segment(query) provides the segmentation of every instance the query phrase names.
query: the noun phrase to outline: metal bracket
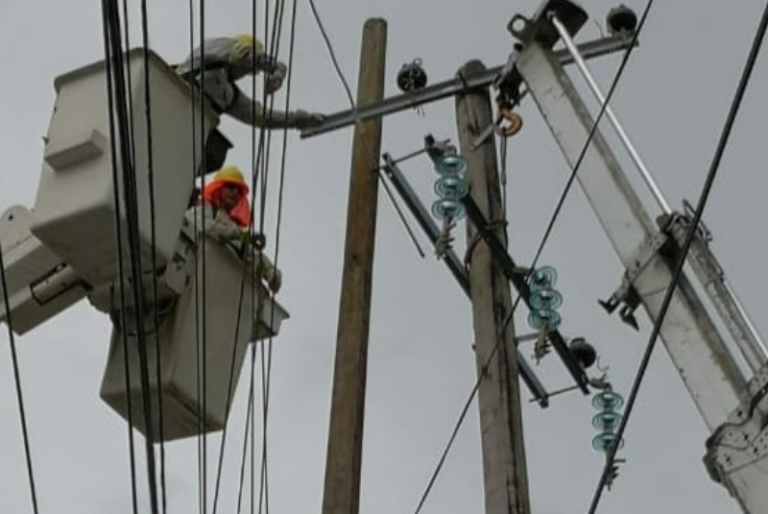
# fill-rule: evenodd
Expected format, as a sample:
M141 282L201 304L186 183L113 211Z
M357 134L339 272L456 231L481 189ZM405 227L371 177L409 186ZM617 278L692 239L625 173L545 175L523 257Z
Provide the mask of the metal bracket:
M492 86L509 88L511 95L519 88L522 80L514 65L505 73L506 66L496 66L471 77L457 77L439 82L419 90L386 98L381 101L334 113L330 113L320 125L302 129L299 134L302 139L319 135L350 126L357 122L388 115L451 97L470 89ZM608 36L578 45L579 51L585 59L595 58L625 49L632 43L632 39L624 36ZM557 49L554 54L561 64L566 65L573 63L573 58L566 49Z
M545 0L539 7L534 15L530 20L519 14L515 15L510 21L507 26L508 31L515 37L525 44L535 41L544 47L550 49L556 44L560 36L548 17L553 13L562 21L571 35L575 35L586 22L588 18L587 12L573 2L566 0Z
M724 485L730 490L733 486L730 479L730 475L741 471L768 457L768 366L765 366L748 383L748 392L750 400L747 405L741 405L729 416L727 421L717 428L706 442L707 452L703 459L711 478L715 481ZM765 468L763 463L759 468Z
M622 303L624 304L619 311L620 319L639 331L639 326L634 314L641 300L633 285L637 277L644 271L654 258L671 240L665 232L658 232L643 246L634 260L632 266L625 271L621 285L607 300L599 300L600 305L604 307L609 314L613 313Z

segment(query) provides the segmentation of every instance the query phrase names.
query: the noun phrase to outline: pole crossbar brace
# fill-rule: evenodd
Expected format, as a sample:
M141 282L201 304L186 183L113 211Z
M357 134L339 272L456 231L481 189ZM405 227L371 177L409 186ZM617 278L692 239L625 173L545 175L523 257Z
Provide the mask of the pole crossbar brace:
M384 153L382 157L384 161L383 170L398 193L432 243L436 244L440 231L435 222L431 219L428 211L420 201L396 163L388 153ZM537 403L543 408L549 407L549 394L537 376L528 362L520 352L516 350L520 375ZM466 271L460 260L456 255L454 251L449 249L442 259L466 295L470 297L469 280Z
M502 243L496 235L489 227L489 223L477 205L468 195L461 199L467 214L488 246L493 257L500 266L503 272L513 285L530 310L530 288L525 278ZM548 335L550 342L583 393L589 395L588 378L581 367L571 353L564 339L558 330L552 330Z
M415 91L390 97L381 101L334 113L327 116L322 124L301 130L300 135L302 139L333 131L353 125L357 121L363 121L374 117L383 116L454 96L460 93L477 88L492 86L509 64L508 63L469 77L459 77L440 82ZM631 44L631 39L621 36L609 36L578 45L579 52L586 59L597 57L625 49ZM573 63L574 59L566 48L554 52L555 57L564 65Z

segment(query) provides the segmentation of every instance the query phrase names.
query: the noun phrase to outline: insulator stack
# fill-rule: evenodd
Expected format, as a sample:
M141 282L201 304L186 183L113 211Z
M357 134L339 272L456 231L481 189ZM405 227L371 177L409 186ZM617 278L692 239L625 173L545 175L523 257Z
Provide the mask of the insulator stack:
M617 411L624 405L624 400L622 396L609 389L598 393L593 397L592 404L600 412L593 417L592 422L593 426L601 432L593 438L592 443L594 449L603 452L607 452L612 446L617 438L616 431L622 420L622 415ZM618 450L623 444L623 440L619 442Z
M422 63L421 59L416 58L411 63L407 63L402 66L397 76L397 83L400 90L407 93L421 89L425 87L427 83L427 75L421 65Z
M458 220L465 216L465 209L460 200L468 194L469 189L464 177L468 166L466 161L463 157L453 154L445 154L435 160L435 170L441 177L435 182L434 189L439 199L432 204L432 212L434 216L440 219Z
M530 295L529 299L531 311L528 317L528 323L530 327L536 330L547 332L557 329L561 321L561 316L557 310L562 304L562 295L553 287L557 278L557 272L552 266L544 266L534 271L529 278Z

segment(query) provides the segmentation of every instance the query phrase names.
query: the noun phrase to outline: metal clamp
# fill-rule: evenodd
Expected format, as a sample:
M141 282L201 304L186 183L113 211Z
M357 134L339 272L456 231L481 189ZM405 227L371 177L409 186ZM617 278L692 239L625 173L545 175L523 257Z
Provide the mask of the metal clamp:
M619 311L620 318L635 329L640 330L634 312L640 304L640 297L634 287L634 282L637 278L647 267L655 257L671 240L665 232L658 232L648 241L635 258L632 266L625 271L621 284L608 300L599 300L600 305L604 307L609 314L613 313L622 303L624 304Z
M768 367L764 367L750 380L748 388L750 400L748 405L739 405L731 414L726 422L716 429L706 442L707 452L704 458L704 462L712 479L730 488L728 476L768 457Z

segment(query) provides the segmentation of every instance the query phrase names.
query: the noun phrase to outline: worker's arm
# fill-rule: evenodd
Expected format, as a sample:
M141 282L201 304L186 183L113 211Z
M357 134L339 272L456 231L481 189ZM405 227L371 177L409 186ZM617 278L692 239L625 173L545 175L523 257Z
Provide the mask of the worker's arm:
M188 210L186 216L193 228L209 237L221 242L228 243L242 243L245 238L241 229L224 211L220 210L214 211L209 204L194 206ZM195 215L197 218L197 224L195 224Z
M262 103L254 100L238 89L235 100L227 110L226 112L233 117L244 123L265 128L294 128L301 129L321 124L324 119L324 115L299 110L287 112L275 109L265 114Z

